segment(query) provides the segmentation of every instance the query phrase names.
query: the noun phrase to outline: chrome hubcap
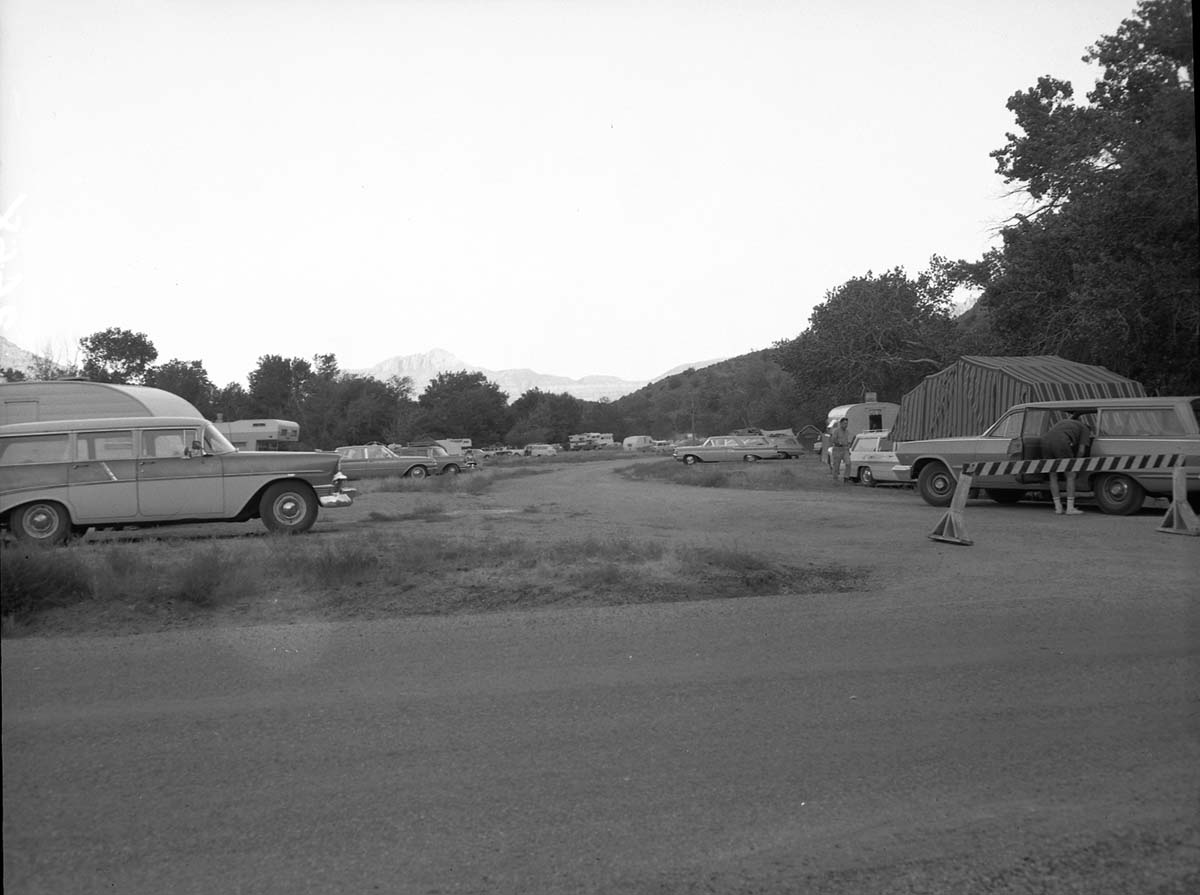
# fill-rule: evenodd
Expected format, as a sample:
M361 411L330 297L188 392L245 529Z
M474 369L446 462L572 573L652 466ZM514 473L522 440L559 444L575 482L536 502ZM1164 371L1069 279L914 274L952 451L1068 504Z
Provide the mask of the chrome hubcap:
M294 523L302 516L303 510L303 503L294 495L283 495L276 503L276 515L282 520L290 524Z
M51 508L40 506L35 508L25 516L25 529L32 536L39 538L44 538L52 534L57 526L58 516Z

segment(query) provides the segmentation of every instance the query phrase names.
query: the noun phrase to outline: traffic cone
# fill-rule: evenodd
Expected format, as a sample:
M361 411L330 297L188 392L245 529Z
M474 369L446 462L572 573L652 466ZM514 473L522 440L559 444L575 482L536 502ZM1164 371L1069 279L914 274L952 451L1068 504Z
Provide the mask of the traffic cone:
M954 544L968 546L974 543L967 535L965 524L962 513L971 489L972 476L964 471L960 475L949 508L932 532L928 535L930 539Z

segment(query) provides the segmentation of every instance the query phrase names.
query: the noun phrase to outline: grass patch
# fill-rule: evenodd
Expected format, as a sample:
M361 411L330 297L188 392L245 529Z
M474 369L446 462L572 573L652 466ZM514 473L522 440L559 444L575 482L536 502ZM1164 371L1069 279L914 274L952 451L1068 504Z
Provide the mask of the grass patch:
M82 543L54 550L23 551L9 547L0 552L5 637L71 629L71 633L89 633L88 620L104 619L105 628L123 633L222 621L313 620L486 613L497 611L683 601L774 594L795 595L845 592L861 587L861 575L848 567L787 562L735 546L687 545L675 548L649 538L599 537L540 539L471 536L466 534L361 529L315 539L260 537L223 541L197 540Z
M432 502L421 502L408 511L399 513L384 513L376 511L369 513L367 517L369 521L390 523L395 522L417 521L429 523L449 521L453 516L440 504Z
M372 543L352 542L350 543L324 544L315 551L307 550L296 551L297 555L275 556L275 571L289 577L329 588L342 586L347 582L360 582L371 578L383 562Z
M505 480L545 474L554 470L543 466L515 466L488 469L482 468L457 474L429 476L417 479L395 476L358 480L351 483L360 493L367 494L376 492L399 493L446 494L478 495L486 492L494 485Z
M68 605L91 597L91 573L87 564L76 554L66 550L26 549L15 546L0 548L0 616L22 623L40 612Z
M167 596L201 608L208 608L216 605L221 595L223 583L231 577L231 567L226 563L222 548L215 544L195 551L189 551L185 553L169 578L165 589Z
M631 465L615 471L632 481L653 481L697 487L741 489L745 490L796 491L829 490L840 486L833 481L827 466L812 457L793 460L760 461L753 463L724 462L718 463L699 463L689 466L672 459Z

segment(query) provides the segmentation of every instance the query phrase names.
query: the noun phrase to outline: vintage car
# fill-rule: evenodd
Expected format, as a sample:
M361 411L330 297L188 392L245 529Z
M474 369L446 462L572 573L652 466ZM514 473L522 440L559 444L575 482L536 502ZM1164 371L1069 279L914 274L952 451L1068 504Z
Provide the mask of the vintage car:
M184 416L165 415L42 420L0 425L0 524L25 543L58 544L85 530L217 521L244 521L258 517L271 532L300 533L312 528L320 507L350 506L353 490L343 490L338 456L323 452L238 451L213 424L197 414Z
M737 461L750 462L768 459L783 459L784 453L779 450L764 436L748 436L727 435L723 436L711 436L698 445L676 447L673 452L674 459L690 465L702 462Z
M525 446L524 451L524 455L528 457L553 456L558 454L557 448L553 445L545 443L533 443Z
M403 454L398 454L384 444L372 444L336 447L335 452L341 457L341 471L348 479L355 480L383 477L398 477L421 478L437 472L437 462L424 451L414 452L403 449Z
M432 443L428 444L414 444L406 446L396 444L388 445L389 449L398 456L412 457L422 454L434 462L436 474L457 474L462 471L475 468L477 464L473 450L469 449L460 453L451 453L441 444Z
M862 484L872 486L878 483L895 483L900 481L895 471L898 460L888 436L888 431L864 431L855 435L849 450L849 461L850 477Z
M1057 421L1073 416L1081 418L1094 433L1090 457L1170 455L1179 454L1186 465L1200 464L1200 397L1142 397L1025 403L1011 408L980 436L901 442L893 446L898 459L896 474L901 481L915 481L923 500L934 506L949 506L959 473L966 462L1041 459L1041 436ZM1104 513L1127 515L1139 511L1147 495L1169 497L1173 490L1171 469L1110 470L1078 474L1077 491L1089 493ZM973 478L973 484L999 503L1014 503L1031 493L1049 491L1046 475L1004 475ZM1189 503L1196 508L1200 502L1200 480L1192 475L1187 482Z
M763 436L779 451L783 459L794 459L802 456L808 451L795 435L779 434L767 434Z

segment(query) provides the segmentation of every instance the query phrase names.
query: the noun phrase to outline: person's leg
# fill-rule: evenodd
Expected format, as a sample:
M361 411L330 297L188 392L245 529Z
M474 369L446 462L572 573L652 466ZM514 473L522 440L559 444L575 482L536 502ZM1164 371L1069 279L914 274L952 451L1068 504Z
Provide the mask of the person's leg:
M1061 499L1058 472L1050 472L1050 486L1054 507L1055 514L1063 514L1064 511Z
M1083 512L1075 507L1075 492L1076 472L1066 472L1066 491L1067 493L1065 515L1079 515Z

